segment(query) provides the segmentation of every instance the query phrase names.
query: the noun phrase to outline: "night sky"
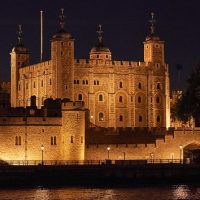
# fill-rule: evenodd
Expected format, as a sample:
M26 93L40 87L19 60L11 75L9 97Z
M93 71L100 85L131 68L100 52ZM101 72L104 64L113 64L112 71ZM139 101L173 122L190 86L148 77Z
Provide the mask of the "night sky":
M12 48L16 43L16 34L18 24L22 24L22 28L24 33L24 42L31 54L31 64L39 62L40 54L40 10L44 10L44 56L45 60L50 59L50 38L59 30L58 19L60 12L60 8L64 8L66 17L66 30L71 33L75 40L75 58L88 58L90 49L97 43L97 35L96 31L99 23L101 24L104 31L104 44L109 47L112 53L113 59L118 60L143 61L143 42L149 31L149 24L150 14L153 10L157 21L156 26L156 31L161 40L165 40L165 60L170 66L171 88L174 89L178 87L184 88L187 79L198 63L200 63L200 0L194 0L187 1L179 0L70 0L9 0L1 2L0 11L0 80L10 80L10 52ZM181 73L181 83L178 83L176 65L180 63L183 67Z

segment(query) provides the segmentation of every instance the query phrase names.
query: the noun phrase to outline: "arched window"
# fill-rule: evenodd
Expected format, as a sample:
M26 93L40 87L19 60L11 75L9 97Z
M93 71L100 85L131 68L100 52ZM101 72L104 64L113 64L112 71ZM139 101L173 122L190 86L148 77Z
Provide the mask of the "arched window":
M104 115L101 111L99 114L99 121L104 121Z
M139 116L139 122L142 122L142 116Z
M157 83L157 89L160 89L160 83Z
M159 103L160 103L160 98L158 97L156 97L156 102Z
M121 81L119 84L120 89L121 88L123 87L123 83Z
M99 101L103 101L103 95L101 93L99 96Z
M123 121L123 116L121 114L119 117L119 121Z
M141 97L139 95L138 99L138 103L141 103Z
M122 102L123 101L122 96L119 96L119 102Z
M81 101L83 100L83 98L82 94L78 94L78 100Z
M139 81L138 86L138 88L141 89L142 87L141 83Z
M160 116L157 116L157 122L160 122Z

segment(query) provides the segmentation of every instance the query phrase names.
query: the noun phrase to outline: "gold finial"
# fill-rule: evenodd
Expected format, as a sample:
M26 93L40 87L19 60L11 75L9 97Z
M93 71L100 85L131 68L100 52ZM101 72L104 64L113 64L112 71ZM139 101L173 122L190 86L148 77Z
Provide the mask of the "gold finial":
M152 11L151 13L151 19L149 20L150 24L150 35L154 35L155 33L155 26L156 20L154 18L155 15Z
M65 21L64 8L61 8L61 15L60 13L59 17L60 22L61 30L64 30L65 25Z
M98 36L98 40L99 44L103 44L103 35L102 26L103 25L99 24L99 30L97 30Z

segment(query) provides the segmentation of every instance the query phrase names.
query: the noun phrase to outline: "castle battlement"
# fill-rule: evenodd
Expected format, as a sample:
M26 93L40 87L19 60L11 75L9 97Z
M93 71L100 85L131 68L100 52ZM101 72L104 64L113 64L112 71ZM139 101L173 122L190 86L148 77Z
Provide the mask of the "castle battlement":
M49 69L52 63L52 61L50 60L47 61L31 65L26 66L19 69L21 72L22 73L30 73L31 70L32 72L38 70L36 71L40 70L44 70L44 68L45 68Z
M74 101L76 102L70 101L64 101L66 100L63 101L61 106L62 110L71 110L80 109L84 109L84 102L82 101Z

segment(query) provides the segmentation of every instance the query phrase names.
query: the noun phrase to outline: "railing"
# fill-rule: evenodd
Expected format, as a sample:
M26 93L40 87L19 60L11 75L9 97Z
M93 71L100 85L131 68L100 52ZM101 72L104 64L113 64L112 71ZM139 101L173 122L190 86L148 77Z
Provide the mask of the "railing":
M139 165L158 164L189 164L191 163L186 161L188 160L172 159L148 159L146 160L69 160L43 160L43 165L53 165L57 166L68 165L103 165L107 164L118 165ZM26 160L28 161L22 160L8 160L6 161L0 161L0 166L5 165L9 165L24 166L28 165L29 166L35 166L42 165L42 161L40 160Z

